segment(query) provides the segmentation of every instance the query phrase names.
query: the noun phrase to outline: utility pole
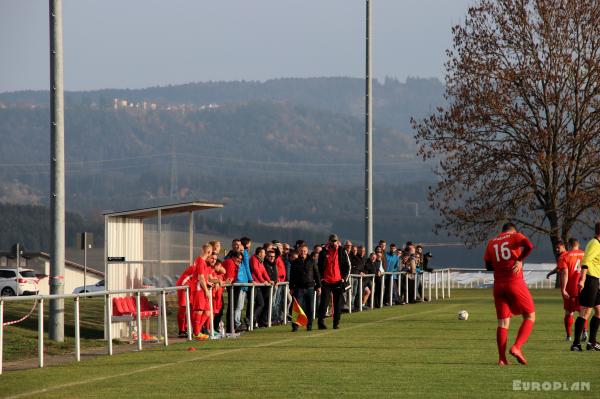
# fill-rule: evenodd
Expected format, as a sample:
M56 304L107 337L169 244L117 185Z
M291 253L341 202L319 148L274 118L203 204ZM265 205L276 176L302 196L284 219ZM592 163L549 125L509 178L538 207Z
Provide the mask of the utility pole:
M62 34L62 0L49 0L50 57L50 107L51 149L50 159L51 171L51 194L50 198L51 210L51 258L49 282L50 288L50 294L64 294L65 240L65 181L64 158L64 106L63 83L63 57ZM64 299L55 299L50 301L49 316L49 339L60 342L64 342Z
M373 200L372 189L372 161L373 157L372 148L372 91L371 60L371 2L370 0L366 0L366 84L365 107L365 241L368 254L373 250L373 215L372 206Z

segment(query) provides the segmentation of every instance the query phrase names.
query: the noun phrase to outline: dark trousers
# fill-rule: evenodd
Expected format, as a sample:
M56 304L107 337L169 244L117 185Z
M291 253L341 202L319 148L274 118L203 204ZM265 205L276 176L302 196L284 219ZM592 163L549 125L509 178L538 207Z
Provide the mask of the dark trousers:
M239 300L239 294L241 287L233 286L235 287L227 287L227 291L228 299L227 309L226 326L227 332L233 333L235 324L234 317L235 310Z
M312 326L312 322L314 315L313 301L314 299L314 290L313 286L308 288L295 288L293 294L294 297L297 301L300 306L304 311L306 315L308 320L307 327Z
M254 324L258 323L263 325L267 325L268 314L268 310L266 309L264 297L264 289L269 287L255 287L254 290ZM249 324L250 322L250 297L247 302L246 313L246 318ZM249 296L251 293L251 289L249 289L248 294ZM267 312L264 311L267 310ZM268 290L267 294L268 295Z
M383 274L382 276L378 277L375 278L375 289L371 295L375 295L374 302L376 307L378 308L382 307L381 300L381 296L382 282L385 277ZM384 302L385 300L385 293L384 295Z
M323 283L321 290L321 300L319 306L319 310L318 315L319 323L322 324L324 320L330 295L333 295L332 307L333 317L333 322L334 326L339 323L344 302L343 293L343 287L341 283L337 283L333 284Z

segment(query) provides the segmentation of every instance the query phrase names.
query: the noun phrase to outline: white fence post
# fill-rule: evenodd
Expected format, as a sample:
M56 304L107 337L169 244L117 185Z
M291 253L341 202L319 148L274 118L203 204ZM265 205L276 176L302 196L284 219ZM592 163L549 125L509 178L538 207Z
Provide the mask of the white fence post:
M110 294L105 294L105 308L107 332L106 337L107 335L108 354L109 356L113 354L112 339L112 306Z
M369 299L371 300L371 310L373 309L373 305L375 302L375 277L374 273L371 277L371 294Z
M185 290L186 306L186 315L187 335L188 341L192 341L192 332L193 328L191 320L191 308L189 290L189 286L187 286Z
M384 300L385 282L385 274L382 274L380 278L381 282L381 289L379 294L380 300L380 307L383 308L384 306Z
M44 356L43 352L44 344L44 301L42 297L39 301L38 318L39 316L38 323L38 347L39 367L42 368L44 367Z
M317 294L315 290L313 297L313 320L315 320L317 316L317 311L316 307L317 301Z
M348 291L349 301L348 299L349 309L349 314L353 313L352 312L353 303L353 298L352 279L352 275L349 275L349 279L350 287Z
M289 306L288 302L289 288L289 283L286 282L284 285L284 319L283 324L286 325L287 325L288 308Z
M362 274L359 278L359 311L362 312L363 310L363 278Z
M428 272L428 300L431 301L431 295L432 291L431 286L432 282L431 281L431 272Z
M213 288L209 286L209 295L208 293L209 299L209 324L210 328L209 333L210 331L210 339L213 339L214 335L214 322L213 301L213 297L212 292L213 294Z
M138 290L136 293L136 315L137 337L137 350L140 351L142 350L142 329L141 324L140 297L140 293Z
M390 276L389 287L389 306L392 306L393 304L393 276L394 278L393 272L388 276Z
M272 319L273 301L274 285L270 285L269 290L269 299L268 318L268 327L271 327L272 323Z
M249 329L251 332L254 328L254 299L255 287L253 284L251 287L250 310L250 324Z
M445 299L445 291L446 287L444 277L444 272L442 269L441 273L441 277L442 299Z
M435 279L435 296L436 302L439 298L438 297L438 273L437 269L434 273Z
M161 291L161 298L162 314L162 318L164 334L164 346L168 346L168 340L167 319L167 314L166 303L165 290Z
M81 353L80 348L80 306L79 297L74 297L74 305L75 339L76 361L79 362Z
M447 275L448 283L448 297L450 300L451 296L451 285L452 281L451 278L451 274L450 269L447 269L447 271L448 277Z

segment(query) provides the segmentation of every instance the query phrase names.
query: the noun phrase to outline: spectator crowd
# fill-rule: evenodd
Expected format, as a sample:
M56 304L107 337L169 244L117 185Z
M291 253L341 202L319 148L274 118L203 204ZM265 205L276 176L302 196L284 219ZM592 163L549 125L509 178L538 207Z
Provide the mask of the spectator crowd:
M179 277L176 285L189 285L189 289L192 326L187 325L185 291L178 291L179 301L178 323L180 336L187 336L187 329L192 327L194 339L203 340L210 337L212 324L216 331L239 332L254 328L268 327L269 323L276 325L284 323L286 302L291 307L294 298L306 314L306 330L312 330L312 321L316 317L319 329L326 329L325 319L332 316L334 329L340 328L341 313L361 309L370 309L370 302L377 306L413 303L420 298L422 280L415 278L419 273L430 271L428 264L432 256L424 251L422 246L408 242L401 248L382 239L369 255L363 245L354 245L349 239L342 243L334 233L326 243L310 247L304 240L298 240L292 245L275 240L255 246L249 237L232 240L231 249L223 251L219 241L212 241L202 246L201 254ZM230 290L229 297L234 302L224 306L225 290ZM298 324L291 323L293 332L298 330ZM390 274L394 272L403 272L402 277ZM228 308L224 323L225 307Z

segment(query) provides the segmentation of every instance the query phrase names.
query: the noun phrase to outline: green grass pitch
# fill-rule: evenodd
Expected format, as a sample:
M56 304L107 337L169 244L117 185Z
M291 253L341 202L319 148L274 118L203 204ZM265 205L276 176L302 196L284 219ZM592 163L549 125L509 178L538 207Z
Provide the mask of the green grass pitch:
M460 398L497 397L600 397L600 352L572 353L564 340L562 304L557 290L533 290L538 319L531 337L523 349L530 366L518 365L511 356L511 366L498 367L495 339L496 320L490 290L453 290L451 299L436 302L395 307L343 316L340 330L331 329L320 331L291 333L288 326L258 330L235 339L173 344L169 347L95 358L87 361L31 370L7 372L0 377L0 397L60 398L164 398L238 397L242 398L321 397L385 398L389 397ZM589 382L590 391L513 391L513 380L543 383L566 383L565 387L573 388L577 382ZM515 318L510 330L509 345L513 342L521 320ZM465 309L471 314L468 321L457 321L457 311Z

